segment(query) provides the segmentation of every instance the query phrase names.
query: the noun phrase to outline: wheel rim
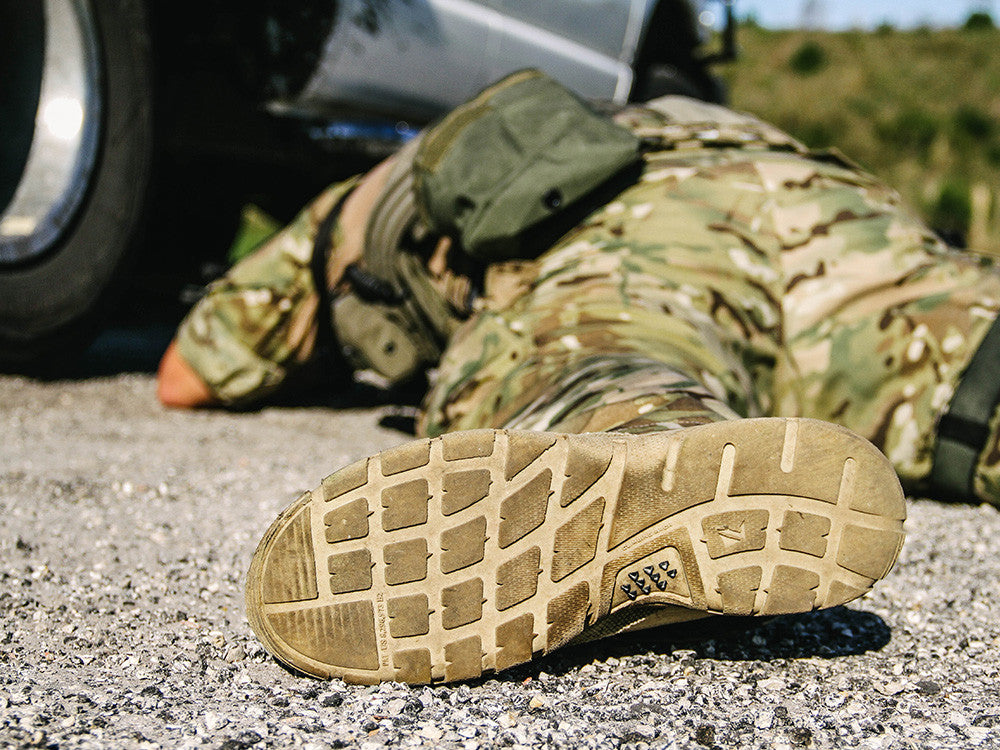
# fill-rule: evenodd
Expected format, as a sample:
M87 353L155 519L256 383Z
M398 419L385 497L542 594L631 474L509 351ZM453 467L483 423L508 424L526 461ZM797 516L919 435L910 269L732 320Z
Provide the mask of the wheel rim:
M24 166L20 174L9 177L12 196L5 206L0 206L0 268L36 260L57 244L72 223L84 199L96 160L99 143L102 103L100 93L100 56L92 10L87 0L44 0L44 50L37 73L38 97L30 100L36 111L15 113L33 120L33 132L25 153L17 154Z

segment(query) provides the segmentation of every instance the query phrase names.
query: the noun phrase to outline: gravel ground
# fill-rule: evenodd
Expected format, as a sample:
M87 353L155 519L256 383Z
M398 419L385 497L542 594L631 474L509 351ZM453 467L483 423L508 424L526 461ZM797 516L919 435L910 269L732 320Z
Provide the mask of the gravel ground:
M295 676L267 656L249 630L242 607L242 577L259 536L282 507L340 465L404 440L405 434L385 427L387 408L352 403L273 406L254 413L171 413L155 404L152 375L124 374L47 383L0 375L0 745L50 747L384 747L774 747L1000 747L1000 698L997 694L1000 636L994 604L1000 597L1000 514L993 508L919 501L911 503L907 542L895 571L866 598L845 608L773 620L757 629L725 635L697 625L687 631L658 631L565 650L494 678L454 687L354 686Z

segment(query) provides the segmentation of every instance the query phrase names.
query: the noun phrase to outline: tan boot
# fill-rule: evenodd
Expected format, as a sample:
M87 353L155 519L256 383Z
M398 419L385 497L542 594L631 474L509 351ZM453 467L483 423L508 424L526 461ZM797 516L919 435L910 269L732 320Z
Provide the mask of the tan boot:
M266 533L253 558L247 580L247 613L255 633L279 660L305 673L363 683L393 680L412 683L435 683L473 678L530 660L581 636L588 638L714 614L768 615L808 611L842 604L863 595L892 568L903 542L904 496L889 462L870 443L843 428L813 419L745 419L653 434L563 434L481 429L419 440L360 461L338 471L286 509Z

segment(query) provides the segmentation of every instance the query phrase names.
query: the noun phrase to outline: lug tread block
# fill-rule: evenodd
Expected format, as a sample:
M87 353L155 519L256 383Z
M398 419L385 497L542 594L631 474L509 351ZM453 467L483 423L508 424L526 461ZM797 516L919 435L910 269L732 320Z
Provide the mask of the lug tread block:
M779 545L782 550L799 552L820 558L826 554L831 522L828 517L797 511L790 510L785 512L779 534Z
M428 501L430 497L428 481L424 479L415 479L410 481L387 487L381 493L381 503L383 507L382 518L382 526L385 531L391 531L414 526L426 523L428 515Z
M813 571L786 565L775 565L761 614L768 615L808 612L816 607L816 591L820 582L820 576Z
M522 432L510 432L505 471L505 478L509 481L537 459L556 443L556 438L554 434Z
M454 629L478 621L482 616L483 605L485 601L483 597L483 582L481 578L474 578L457 584L443 588L441 592L442 616L442 627L447 630Z
M866 464L862 464L858 472L849 506L851 510L871 515L880 516L894 520L903 521L906 517L906 508L905 497L900 487L894 487L878 481L878 472ZM877 454L870 462L886 460L881 454Z
M665 519L694 506L713 500L720 470L722 453L726 441L713 438L714 434L699 439L693 435L683 440L675 471L668 464L670 451L661 446L641 448L632 444L617 502L608 547L614 548L644 530ZM663 489L665 477L672 474L670 492Z
M847 603L863 595L869 590L848 585L838 580L831 581L831 583L826 600L823 604L823 607L832 607Z
M605 503L604 498L598 498L583 510L556 530L554 537L554 545L551 576L552 581L558 582L592 560L596 555L599 534L602 524Z
M498 543L501 548L506 548L540 526L544 521L551 492L552 471L546 468L521 488L503 500L500 507L501 521L498 536Z
M538 577L540 573L540 550L537 546L529 549L514 558L503 563L497 568L495 598L495 606L498 611L503 611L533 596L537 590Z
M441 533L441 569L443 573L450 573L467 567L483 560L484 556L486 540L487 521L485 517L481 516Z
M764 549L766 542L766 531L769 520L769 513L765 510L741 510L726 512L705 517L702 521L703 540L707 545L709 556L714 559L741 552Z
M837 564L850 571L874 580L884 577L892 567L903 541L903 534L895 531L875 529L854 525L848 525L843 529L837 555Z
M367 537L369 530L368 519L371 514L368 508L368 502L366 498L359 498L328 511L324 516L324 523L326 527L325 536L327 542L333 544L337 542Z
M578 440L572 444L568 452L564 473L565 477L560 498L560 507L566 507L580 497L604 475L610 466L612 458L612 450L606 446L595 441L589 442Z
M363 549L330 555L327 560L328 571L330 575L330 588L332 594L341 594L369 590L372 586L372 577L371 572L373 565L369 549Z
M266 603L281 603L316 599L319 594L315 571L311 530L311 516L309 506L304 506L272 542L262 580L262 600Z
M397 585L422 580L427 577L427 561L429 557L426 539L421 538L387 544L383 550L383 559L385 564L384 577L387 585Z
M587 581L581 581L562 594L551 600L547 608L547 621L548 625L546 649L547 653L564 644L580 633L584 628L588 611L590 598L590 590Z
M373 606L370 601L358 601L288 612L268 614L267 618L276 635L290 647L307 658L326 664L348 669L376 670L379 666Z
M430 613L427 596L423 594L415 594L409 596L390 598L387 603L387 611L390 619L389 628L390 635L394 638L402 638L427 634L429 630L429 617Z
M759 565L742 568L724 571L718 575L718 591L721 597L723 605L723 613L729 615L752 615L756 594L759 588L762 576L762 569Z
M487 457L492 454L495 440L495 432L491 430L472 430L460 433L447 433L441 436L443 457L445 461L452 461L466 459Z
M450 681L473 679L482 675L482 660L483 654L480 636L472 636L445 645L445 680Z
M430 651L426 649L411 649L413 650L397 651L393 657L393 665L395 669L395 679L400 682L412 684L426 684L431 682L432 676L432 665Z
M380 455L381 472L385 477L425 466L429 463L430 453L430 440L417 440L389 450L383 451Z
M532 614L527 613L497 626L495 630L495 641L497 650L495 660L495 670L501 670L531 660L533 653L533 642L534 636L533 629L534 619Z
M368 478L368 467L369 459L365 458L339 470L323 480L321 487L321 499L327 502L334 500L347 493L365 485Z
M443 515L451 515L472 505L482 500L488 495L491 484L491 478L489 469L475 469L464 471L448 471L443 478L443 495L441 505Z
M809 498L833 504L837 503L846 457L858 451L857 437L849 433L821 427L822 436L811 438L811 433L816 433L816 425L807 421L791 419L772 423L763 429L758 429L753 439L741 440L736 453L729 493L733 497L745 495L785 495ZM754 429L752 424L745 429Z

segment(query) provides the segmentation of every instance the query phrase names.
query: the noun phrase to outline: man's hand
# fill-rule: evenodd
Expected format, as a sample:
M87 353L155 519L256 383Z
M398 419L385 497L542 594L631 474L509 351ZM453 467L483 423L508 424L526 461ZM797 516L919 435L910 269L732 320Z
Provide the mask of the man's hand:
M189 364L183 358L178 351L176 341L172 341L166 351L159 365L157 377L157 397L164 406L179 408L193 408L215 404L217 401L207 386Z

